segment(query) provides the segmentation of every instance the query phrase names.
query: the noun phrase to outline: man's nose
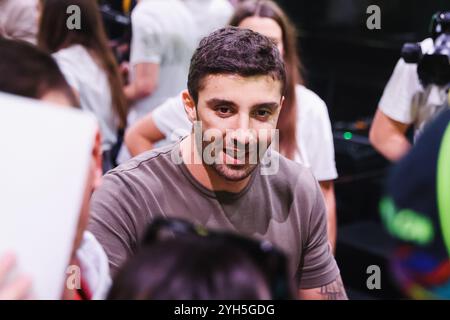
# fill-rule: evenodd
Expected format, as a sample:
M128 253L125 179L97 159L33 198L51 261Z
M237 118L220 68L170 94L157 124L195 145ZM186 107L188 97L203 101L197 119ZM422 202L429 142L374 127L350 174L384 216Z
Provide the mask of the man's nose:
M237 128L239 129L232 130L232 131L229 135L229 139L232 143L234 147L240 149L245 148L249 145L253 144L256 140L255 131L250 128Z

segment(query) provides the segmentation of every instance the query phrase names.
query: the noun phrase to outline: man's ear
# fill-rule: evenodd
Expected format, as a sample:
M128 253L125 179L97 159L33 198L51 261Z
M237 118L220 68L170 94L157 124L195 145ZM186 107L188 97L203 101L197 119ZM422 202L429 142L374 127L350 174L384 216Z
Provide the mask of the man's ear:
M197 112L195 103L193 99L189 93L187 89L182 92L182 99L184 106L185 111L189 119L192 123L198 120L197 117Z
M280 107L283 108L285 101L285 96L282 96L281 99L280 103Z
M94 176L93 183L93 187L94 189L100 186L101 180L103 175L102 164L102 156L101 135L98 129L97 132L95 136L94 146L92 151L92 155L91 164Z

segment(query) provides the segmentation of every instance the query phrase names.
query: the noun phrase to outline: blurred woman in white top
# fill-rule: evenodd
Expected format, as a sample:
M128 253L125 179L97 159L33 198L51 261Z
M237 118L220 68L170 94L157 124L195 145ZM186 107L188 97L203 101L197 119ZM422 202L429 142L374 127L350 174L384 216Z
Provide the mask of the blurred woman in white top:
M91 112L97 117L102 137L102 146L104 154L104 171L111 168L115 160L115 147L118 140L118 131L126 127L127 104L123 89L123 85L115 58L108 44L97 2L90 0L40 0L40 17L38 39L38 46L52 54L58 64L66 79L73 89L79 96L82 108ZM69 29L67 23L70 15L66 13L68 7L74 5L80 8L80 28Z

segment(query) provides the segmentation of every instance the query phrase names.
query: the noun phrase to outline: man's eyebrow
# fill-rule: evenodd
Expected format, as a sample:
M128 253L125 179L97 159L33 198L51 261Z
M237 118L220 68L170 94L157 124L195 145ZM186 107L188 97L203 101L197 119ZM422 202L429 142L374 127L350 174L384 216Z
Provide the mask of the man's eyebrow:
M221 105L237 107L237 104L234 102L229 100L217 98L213 98L211 99L206 101L206 104L211 107L213 107ZM272 111L276 109L280 106L280 104L276 102L263 102L265 103L260 103L253 105L251 109L254 110L262 108L267 108L272 110Z
M212 107L220 105L234 106L238 106L234 102L229 100L216 98L212 98L212 99L206 101L206 104L211 107Z
M272 110L272 111L276 109L280 106L279 103L273 102L266 102L268 103L263 103L257 104L252 107L253 111L254 109L267 108Z

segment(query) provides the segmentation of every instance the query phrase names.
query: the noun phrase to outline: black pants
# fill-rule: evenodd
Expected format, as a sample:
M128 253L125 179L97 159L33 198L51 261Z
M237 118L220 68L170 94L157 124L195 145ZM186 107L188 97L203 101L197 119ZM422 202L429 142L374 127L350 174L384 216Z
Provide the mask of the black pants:
M117 157L123 143L124 135L124 130L119 128L118 133L118 138L116 143L112 148L111 150L107 150L103 152L103 154L102 169L104 174L117 166Z

